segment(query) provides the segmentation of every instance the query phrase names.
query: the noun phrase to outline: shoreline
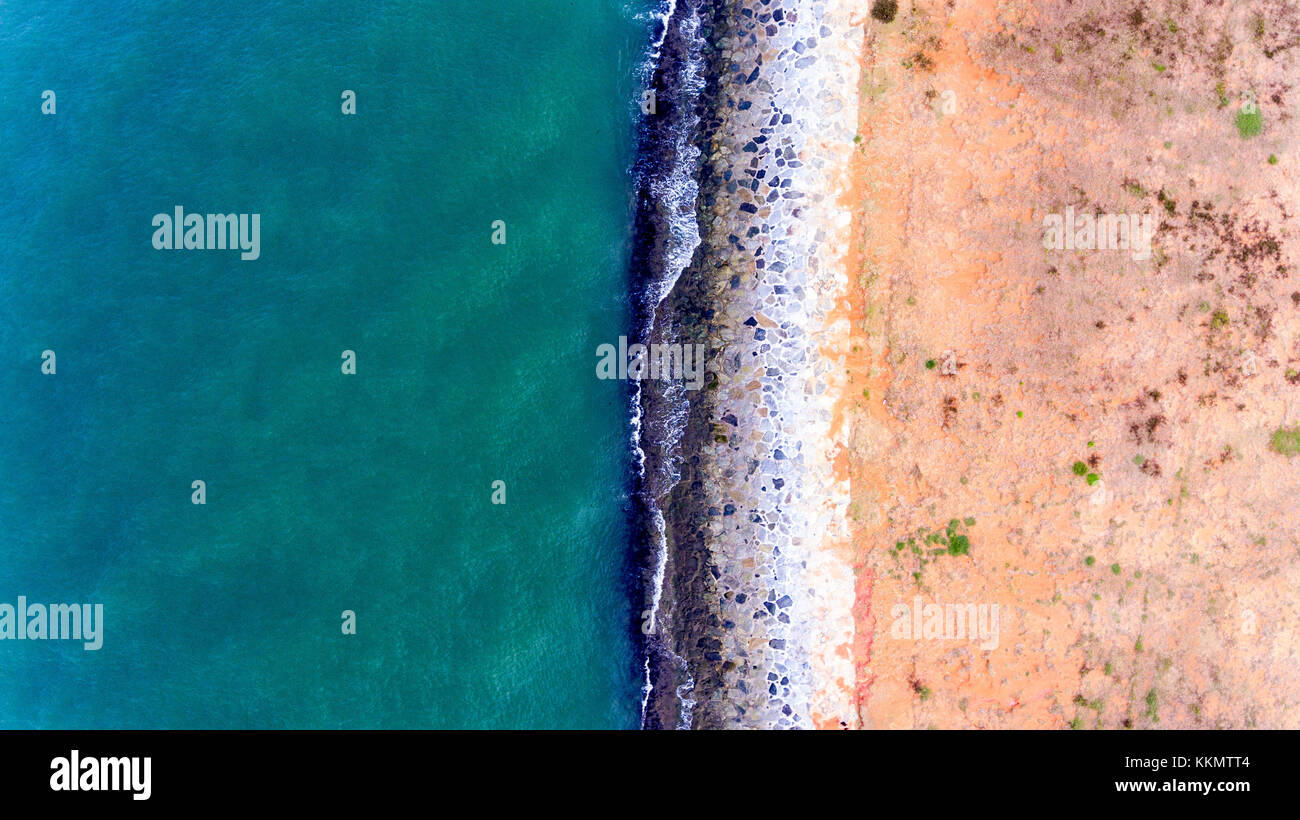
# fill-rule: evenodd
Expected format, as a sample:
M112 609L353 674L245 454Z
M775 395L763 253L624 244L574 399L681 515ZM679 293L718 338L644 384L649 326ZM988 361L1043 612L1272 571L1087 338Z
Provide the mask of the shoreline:
M701 30L709 68L699 143L704 151L697 206L700 244L646 327L647 338L704 344L709 351L707 388L690 395L651 389L640 394L645 428L640 432L648 466L641 488L664 511L663 585L650 642L654 667L645 726L813 728L856 726L852 651L854 578L847 526L848 480L835 463L848 434L836 408L846 388L844 358L850 346L846 312L851 216L842 203L857 127L857 81L863 33L844 2L716 3ZM679 439L652 440L656 420L675 414L682 420ZM656 469L671 482L660 494L652 486Z

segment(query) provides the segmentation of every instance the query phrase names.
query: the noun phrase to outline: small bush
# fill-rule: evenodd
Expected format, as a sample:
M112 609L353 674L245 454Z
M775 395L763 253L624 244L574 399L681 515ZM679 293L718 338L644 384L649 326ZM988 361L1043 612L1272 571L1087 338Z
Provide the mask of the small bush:
M871 12L872 17L884 23L890 23L894 21L897 13L897 4L896 0L875 0L872 5Z
M1300 452L1300 425L1292 428L1280 428L1273 433L1270 440L1270 447L1276 452L1290 457Z

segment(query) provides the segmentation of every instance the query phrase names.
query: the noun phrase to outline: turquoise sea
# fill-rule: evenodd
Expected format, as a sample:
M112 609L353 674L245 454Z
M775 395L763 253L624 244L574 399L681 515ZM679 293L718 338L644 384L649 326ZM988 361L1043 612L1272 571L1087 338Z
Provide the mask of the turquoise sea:
M86 652L78 641L0 641L0 728L636 727L641 685L628 557L626 385L595 379L595 348L625 332L635 113L654 0L539 0L291 3L189 2L14 2L0 9L0 602L103 603L103 649ZM154 250L152 217L180 206L191 212L260 214L260 259L242 262L236 250ZM356 91L356 116L341 113L342 91ZM342 351L356 351L357 374L341 373ZM506 245L491 244L493 221L506 222ZM206 481L206 505L191 503L193 481ZM356 635L342 634L343 611L356 612ZM56 374L42 374L42 351L56 353ZM43 90L55 91L55 114L41 114ZM506 504L491 503L495 480L505 481Z

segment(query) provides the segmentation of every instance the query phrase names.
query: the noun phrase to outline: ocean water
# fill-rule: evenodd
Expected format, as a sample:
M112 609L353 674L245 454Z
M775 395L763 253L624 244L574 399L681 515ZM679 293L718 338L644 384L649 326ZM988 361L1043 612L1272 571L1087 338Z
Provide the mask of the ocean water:
M18 2L0 8L0 602L103 603L103 649L86 652L77 641L0 640L0 728L636 727L641 697L627 521L627 386L595 379L595 348L625 332L635 114L655 5L651 0L542 0L289 3L191 2ZM235 250L154 250L152 218L179 205L192 212L260 213L260 259L243 262ZM356 116L340 113L342 90L356 91ZM191 504L192 481L206 481L206 505ZM342 351L356 351L356 375L341 373ZM506 245L491 244L493 220L506 222ZM56 114L41 114L43 90L56 91ZM56 352L56 375L40 372L45 349ZM493 481L506 482L506 504L492 504ZM356 635L341 630L343 611L356 612Z

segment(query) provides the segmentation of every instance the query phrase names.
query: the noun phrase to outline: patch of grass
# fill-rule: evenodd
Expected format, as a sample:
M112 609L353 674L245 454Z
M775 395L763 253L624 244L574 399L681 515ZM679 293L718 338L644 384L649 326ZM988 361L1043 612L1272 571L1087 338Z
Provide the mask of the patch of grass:
M1258 135L1262 129L1262 116L1258 110L1248 111L1238 111L1235 122L1239 135L1244 139L1250 138Z
M925 361L924 366L928 369L934 369L937 365L937 361L933 359L929 359Z
M1023 418L1024 414L1023 411L1017 411L1016 415L1017 415L1018 418Z
M1270 439L1270 448L1280 454L1290 457L1300 453L1300 425L1290 428L1280 428L1273 433Z
M1151 688L1146 695L1145 700L1147 706L1146 715L1151 722L1158 723L1159 719L1157 715L1158 700L1156 690Z
M1072 466L1073 473L1078 476L1084 476L1088 471L1088 467L1086 463L1082 461L1076 461Z
M1271 153L1268 159L1268 164L1273 165L1277 165L1279 161L1277 156Z
M1117 563L1113 563L1111 566L1111 570L1114 575L1119 575L1121 572L1121 566Z
M1211 318L1210 325L1211 329L1219 329L1228 325L1230 321L1226 310L1219 308L1214 311Z
M1090 486L1094 485L1100 478L1098 474L1094 473L1088 473L1085 477L1086 482Z
M1095 557L1090 555L1085 558L1085 565L1090 567L1095 564Z

